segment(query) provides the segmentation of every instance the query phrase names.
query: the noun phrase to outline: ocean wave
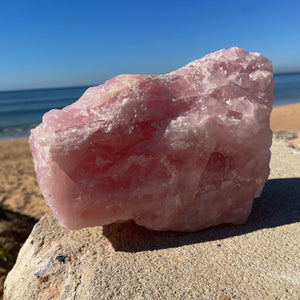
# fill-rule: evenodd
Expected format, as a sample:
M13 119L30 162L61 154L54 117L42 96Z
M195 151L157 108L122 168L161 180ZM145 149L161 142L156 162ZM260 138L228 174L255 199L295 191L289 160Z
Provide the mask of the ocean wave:
M48 96L44 97L34 98L31 97L19 99L0 99L0 109L2 105L3 106L11 105L9 106L18 105L24 105L31 104L49 102L47 103L58 102L73 102L78 99L75 98L77 97L66 97Z
M15 138L26 137L30 135L30 130L36 127L39 124L25 124L27 125L19 126L6 127L2 128L0 126L0 140L4 140L11 139Z
M48 105L41 105L40 103L36 103L36 105L25 106L19 105L21 106L9 106L1 107L0 105L0 116L2 115L6 115L9 113L14 114L18 114L30 112L34 113L37 112L45 112L52 109L60 109L72 103L62 103L61 101L57 101L57 103L48 103Z

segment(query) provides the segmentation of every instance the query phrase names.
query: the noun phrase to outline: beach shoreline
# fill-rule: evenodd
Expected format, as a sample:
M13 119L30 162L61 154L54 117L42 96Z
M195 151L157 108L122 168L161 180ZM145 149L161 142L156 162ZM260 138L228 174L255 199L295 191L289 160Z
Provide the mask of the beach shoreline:
M273 109L271 117L271 127L273 131L282 131L293 132L300 136L299 124L300 106L300 99L299 102L273 106ZM37 123L36 124L26 125L19 127L0 128L0 142L17 139L28 138L30 134L31 129L33 129L40 124ZM292 117L290 120L283 117L287 115L291 115ZM297 129L293 128L293 124L296 124L296 128Z
M295 104L291 104L273 107L270 120L270 126L273 132L287 132L295 135L288 140L289 144L295 148L300 149L300 102Z

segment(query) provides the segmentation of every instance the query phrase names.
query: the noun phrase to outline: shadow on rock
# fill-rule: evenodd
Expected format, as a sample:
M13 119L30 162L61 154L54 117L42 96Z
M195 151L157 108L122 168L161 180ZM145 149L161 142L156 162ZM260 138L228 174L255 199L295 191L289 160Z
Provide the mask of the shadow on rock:
M266 228L271 228L298 222L300 221L300 178L284 178L282 179L271 179L267 181L261 196L254 200L253 209L246 223L242 225L222 225L214 227L201 231L193 233L163 232L159 232L151 231L137 225L133 222L120 224L114 224L103 226L103 233L111 242L116 251L135 252L171 248L198 243L223 239L247 233Z

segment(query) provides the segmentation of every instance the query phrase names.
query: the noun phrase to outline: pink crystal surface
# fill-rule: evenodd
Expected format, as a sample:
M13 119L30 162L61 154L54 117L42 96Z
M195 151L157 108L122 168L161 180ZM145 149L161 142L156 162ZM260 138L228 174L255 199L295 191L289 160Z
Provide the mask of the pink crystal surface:
M98 86L89 88L77 102L60 110L51 110L43 116L43 122L31 132L29 140L40 188L48 205L61 225L69 229L77 229L132 219L138 224L154 230L195 231L222 223L242 224L246 220L252 208L253 198L259 196L269 173L270 148L272 135L269 125L273 94L272 63L258 53L253 53L234 47L207 55L201 59L192 62L180 69L164 75L120 75Z

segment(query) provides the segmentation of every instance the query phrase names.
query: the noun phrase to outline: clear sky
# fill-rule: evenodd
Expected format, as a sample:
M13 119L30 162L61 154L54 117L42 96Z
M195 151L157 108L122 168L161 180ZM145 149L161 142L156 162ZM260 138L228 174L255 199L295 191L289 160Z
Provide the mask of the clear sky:
M278 0L260 1L234 0L157 0L145 1L141 0L105 1L74 0L70 1L45 0L0 0L0 90L28 89L34 88L101 84L104 80L122 73L156 74L169 72L203 56L208 53L233 46L237 46L249 51L257 51L273 61L274 72L300 71L300 1Z

